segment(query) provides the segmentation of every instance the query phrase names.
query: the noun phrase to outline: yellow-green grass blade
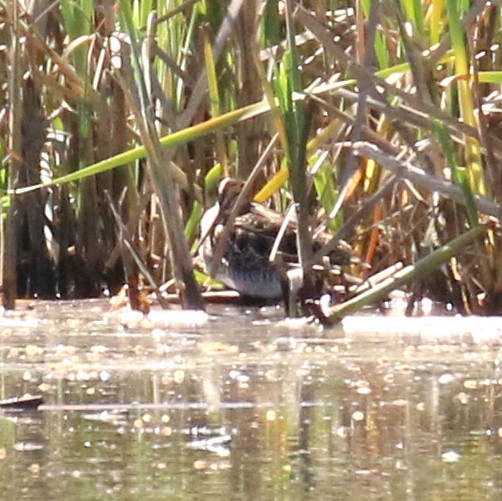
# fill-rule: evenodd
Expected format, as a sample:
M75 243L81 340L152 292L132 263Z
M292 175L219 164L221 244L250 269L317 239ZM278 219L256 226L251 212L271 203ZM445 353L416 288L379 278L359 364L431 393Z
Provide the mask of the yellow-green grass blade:
M230 112L196 125L171 134L160 139L160 143L166 147L175 147L204 136L217 130L259 115L269 111L269 105L265 102L260 102ZM57 178L46 184L38 184L14 190L9 194L20 194L29 192L44 187L73 182L104 172L140 159L145 158L146 154L144 146L139 146L107 159L88 166L80 170Z
M458 0L447 0L446 7L447 12L453 51L455 55L455 72L458 77L457 84L459 99L459 105L464 122L472 126L477 127L477 121L474 108L474 101L469 74L469 67L467 54L465 33L462 26L460 9ZM486 195L487 191L484 179L481 156L481 148L477 139L470 137L465 137L465 153L466 163L472 188L477 193Z
M218 86L218 80L213 50L209 33L206 27L202 27L203 36L204 52L207 73L210 108L212 117L218 117L221 115L220 94ZM220 129L215 131L216 141L216 152L218 160L223 166L226 175L228 175L228 169L226 152L222 130Z
M432 45L439 44L442 33L443 14L444 8L444 0L431 0L431 10L429 18L430 42Z

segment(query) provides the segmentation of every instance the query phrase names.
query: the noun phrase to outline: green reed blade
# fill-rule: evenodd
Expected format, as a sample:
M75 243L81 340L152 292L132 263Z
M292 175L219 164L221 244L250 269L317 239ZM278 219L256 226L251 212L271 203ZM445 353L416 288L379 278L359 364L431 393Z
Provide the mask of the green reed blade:
M479 216L475 201L474 194L469 183L468 177L466 174L466 169L459 166L451 139L444 125L434 118L433 123L433 127L447 159L452 175L453 181L462 188L464 194L466 211L470 227L473 228L479 224Z

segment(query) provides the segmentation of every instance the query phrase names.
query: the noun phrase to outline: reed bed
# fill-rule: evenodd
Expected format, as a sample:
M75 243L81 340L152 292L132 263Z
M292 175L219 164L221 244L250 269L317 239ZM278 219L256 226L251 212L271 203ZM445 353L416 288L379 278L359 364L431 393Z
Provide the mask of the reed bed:
M502 18L499 9L491 3L456 0L345 0L280 1L206 0L162 0L0 1L0 131L2 231L2 277L4 306L13 307L16 297L89 297L116 292L127 282L137 308L142 304L140 291L177 292L184 307L204 307L200 292L210 283L193 255L198 243L200 218L214 200L217 181L227 175L247 180L254 170L252 185L256 200L284 212L293 201L298 205L300 263L306 275L342 237L350 244L359 260L346 271L363 283L345 290L341 303L324 314L334 322L348 312L381 301L393 287L408 287L412 302L427 294L466 313L498 313L501 305L502 278L500 221L502 196L500 160L502 156L500 91ZM312 235L327 230L334 239L314 255L311 243ZM407 270L368 287L370 280L398 263Z

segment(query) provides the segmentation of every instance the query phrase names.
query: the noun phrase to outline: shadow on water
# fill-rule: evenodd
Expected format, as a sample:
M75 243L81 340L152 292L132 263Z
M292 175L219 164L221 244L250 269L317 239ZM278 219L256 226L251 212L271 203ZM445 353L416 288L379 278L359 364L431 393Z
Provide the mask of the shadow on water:
M276 321L282 317L276 309L217 309L205 327L122 329L117 321L104 315L107 307L102 301L66 304L38 304L34 310L2 318L0 329L0 378L2 398L29 393L43 395L45 403L39 410L4 410L0 417L0 489L3 499L29 500L286 499L370 499L422 500L499 499L502 482L502 397L501 350L499 342L484 343L403 336L350 335L335 329L322 332L311 326L287 326Z

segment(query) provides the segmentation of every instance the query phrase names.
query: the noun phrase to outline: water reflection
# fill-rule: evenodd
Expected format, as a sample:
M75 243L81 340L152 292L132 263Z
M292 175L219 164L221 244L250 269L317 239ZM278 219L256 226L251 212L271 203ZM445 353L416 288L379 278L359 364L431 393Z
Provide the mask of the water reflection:
M0 416L0 486L2 498L23 500L236 499L382 499L419 500L498 499L502 483L502 401L499 345L407 341L402 337L380 339L348 337L339 331L319 332L308 326L294 330L276 326L274 310L219 310L207 328L124 332L114 321L106 320L101 302L49 308L33 313L42 321L24 326L21 320L0 332L2 397L30 393L43 393L46 404L40 411L5 411Z

